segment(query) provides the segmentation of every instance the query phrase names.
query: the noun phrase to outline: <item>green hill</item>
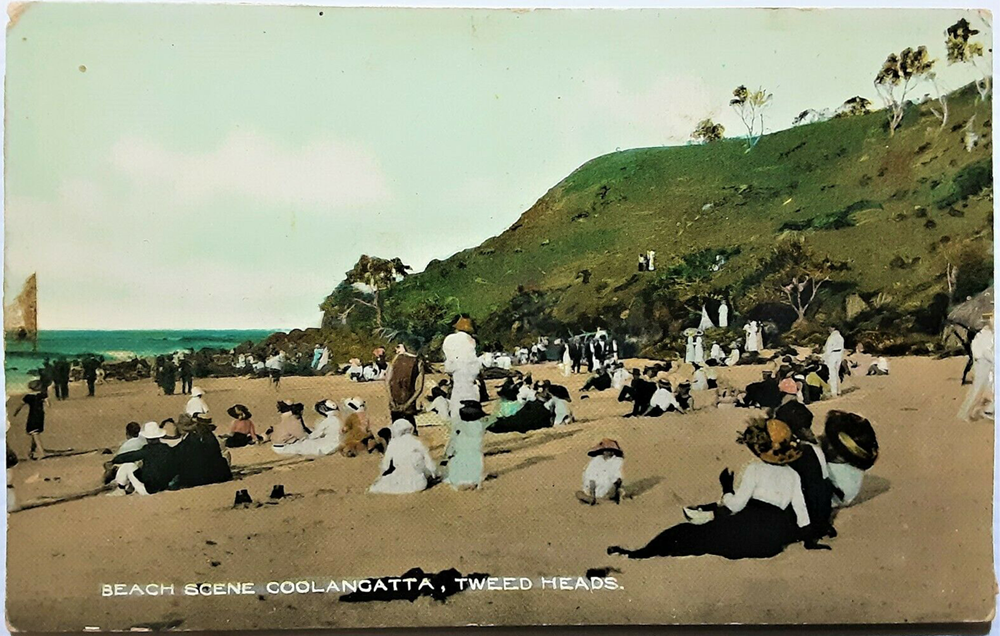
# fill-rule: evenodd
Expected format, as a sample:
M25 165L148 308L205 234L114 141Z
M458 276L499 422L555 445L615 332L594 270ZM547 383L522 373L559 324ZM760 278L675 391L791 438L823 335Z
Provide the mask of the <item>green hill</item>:
M899 129L890 137L883 111L800 126L765 136L750 153L739 138L700 145L634 149L603 156L586 163L545 194L504 233L428 267L398 284L386 295L386 318L390 328L425 340L442 331L455 310L469 313L480 325L480 337L509 344L542 334L561 335L601 325L627 333L646 349L695 321L705 298L727 297L735 310L735 319L769 310L780 315L781 284L802 266L827 270L832 280L822 287L807 317L813 325L835 321L857 334L891 326L900 340L915 332L934 334L948 303L983 288L992 278L992 183L990 102L977 102L973 86L951 94L949 123L944 128L925 105L912 105ZM637 273L638 253L656 249L657 272ZM981 136L970 152L964 147L967 127ZM848 317L846 297L866 301ZM949 263L959 269L949 298ZM711 268L719 256L725 262L716 272Z

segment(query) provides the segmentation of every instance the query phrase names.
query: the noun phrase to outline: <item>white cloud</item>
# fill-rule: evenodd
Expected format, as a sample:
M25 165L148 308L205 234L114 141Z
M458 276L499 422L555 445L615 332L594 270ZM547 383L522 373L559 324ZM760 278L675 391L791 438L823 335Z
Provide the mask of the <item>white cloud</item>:
M257 203L313 205L328 208L342 208L383 203L391 199L386 179L377 157L369 150L359 145L328 139L314 141L298 148L280 145L260 134L249 132L233 132L216 148L206 152L193 153L171 149L150 140L134 137L121 138L111 149L111 164L142 187L161 186L169 188L181 202L198 203L219 195L244 197Z

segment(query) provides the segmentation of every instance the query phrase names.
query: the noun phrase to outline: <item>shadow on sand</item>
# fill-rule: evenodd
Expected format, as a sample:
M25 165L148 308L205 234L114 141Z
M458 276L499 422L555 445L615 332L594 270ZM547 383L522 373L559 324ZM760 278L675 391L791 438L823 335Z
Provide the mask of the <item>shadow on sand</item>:
M891 486L891 482L887 479L877 476L866 476L859 494L850 507L854 507L864 503L888 491Z
M528 458L521 462L489 474L485 478L486 481L492 480L504 475L533 466L540 463L553 460L555 456L536 456Z
M625 484L623 490L629 498L637 498L653 488L663 480L663 476L652 476Z

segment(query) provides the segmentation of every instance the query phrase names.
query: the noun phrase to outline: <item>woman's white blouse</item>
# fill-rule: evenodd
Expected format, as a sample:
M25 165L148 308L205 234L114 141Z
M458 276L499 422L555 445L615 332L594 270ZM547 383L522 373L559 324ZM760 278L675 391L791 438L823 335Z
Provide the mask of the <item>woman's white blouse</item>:
M741 475L739 486L734 494L727 493L723 497L723 504L733 512L739 512L744 508L750 499L756 499L783 509L791 505L796 516L797 526L802 527L808 526L810 522L798 473L790 467L768 464L758 460L748 465Z

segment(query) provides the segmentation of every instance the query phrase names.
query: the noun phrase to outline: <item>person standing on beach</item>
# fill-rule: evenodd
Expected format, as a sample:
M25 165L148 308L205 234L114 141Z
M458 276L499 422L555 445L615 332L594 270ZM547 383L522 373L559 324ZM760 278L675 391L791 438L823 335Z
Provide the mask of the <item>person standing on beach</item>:
M44 430L45 412L45 407L49 405L47 390L37 381L32 381L29 385L29 389L34 392L27 394L22 398L22 402L13 413L13 418L17 416L26 405L29 409L26 424L26 431L31 439L31 444L29 456L32 460L42 459L47 455L41 440L41 435Z
M177 369L172 359L166 356L161 363L158 383L163 391L164 395L173 395L175 390L176 380L176 373Z
M831 396L835 397L840 395L840 376L844 353L844 339L836 327L830 326L830 334L825 344L824 349L823 358L829 371L829 384Z
M70 369L70 363L64 358L60 357L55 364L54 368L55 374L54 380L57 386L57 399L62 400L68 399L69 395Z
M189 357L186 354L181 357L178 368L182 386L182 394L190 394L192 390L193 380L193 365Z
M993 314L989 313L983 316L988 319L987 325L975 335L971 344L971 348L973 359L973 383L959 411L959 417L966 422L983 415L993 419L993 405L994 347Z
M388 368L385 379L389 392L390 420L405 419L413 423L416 431L416 416L418 412L417 401L423 391L424 375L422 361L415 355L408 352L404 344L400 343L396 348L396 355Z
M452 376L452 387L450 409L451 416L456 422L463 400L480 400L478 381L481 368L481 362L476 353L476 341L472 335L474 327L470 317L462 315L454 323L455 331L444 339L442 345L445 372Z
M92 397L95 396L95 387L97 379L97 372L100 362L95 356L89 356L82 362L83 371L83 375L88 387L88 397Z
M40 380L43 388L47 390L54 382L54 368L49 358L45 358L43 365L39 372Z

